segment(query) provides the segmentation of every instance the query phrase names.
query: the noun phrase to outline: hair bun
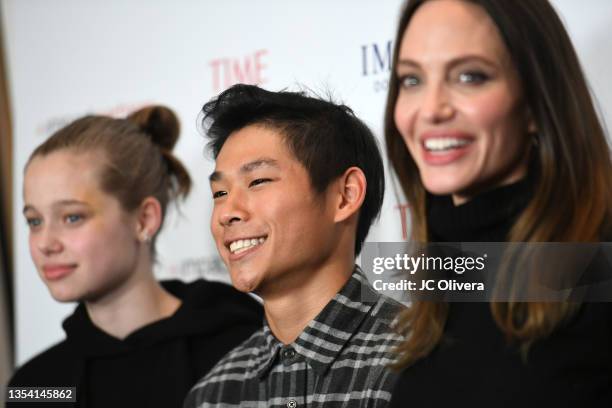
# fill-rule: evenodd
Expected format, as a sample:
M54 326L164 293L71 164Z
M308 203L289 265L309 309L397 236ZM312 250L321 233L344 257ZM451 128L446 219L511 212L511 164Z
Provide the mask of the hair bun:
M162 149L171 151L175 145L178 139L180 130L180 125L176 114L170 109L164 106L156 105L158 106L148 106L138 110L129 115L127 119L139 125L141 129L149 135L152 141Z

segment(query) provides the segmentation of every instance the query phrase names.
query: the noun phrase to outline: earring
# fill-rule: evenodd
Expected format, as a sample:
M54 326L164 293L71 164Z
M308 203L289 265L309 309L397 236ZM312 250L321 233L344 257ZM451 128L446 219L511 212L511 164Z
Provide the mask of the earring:
M538 148L540 143L539 137L538 128L534 121L530 120L527 126L527 133L531 138L532 145L536 148Z
M151 238L148 232L146 230L143 235L142 240L143 242L148 243L151 241Z
M538 138L538 133L533 133L532 137L532 143L535 148L538 148L540 144L539 137Z

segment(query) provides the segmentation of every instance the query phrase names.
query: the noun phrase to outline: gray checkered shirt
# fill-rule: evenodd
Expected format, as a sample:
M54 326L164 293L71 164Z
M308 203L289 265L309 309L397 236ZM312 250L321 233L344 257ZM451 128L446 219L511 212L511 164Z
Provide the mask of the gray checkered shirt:
M386 407L389 401L396 376L387 366L393 362L394 355L391 350L403 339L392 330L392 322L403 306L397 302L376 292L370 285L361 271L357 267L348 282L292 344L284 345L275 338L267 324L242 344L229 353L199 382L192 389L185 402L184 408L223 407L256 407L260 408L283 407L323 407L327 408L346 407Z

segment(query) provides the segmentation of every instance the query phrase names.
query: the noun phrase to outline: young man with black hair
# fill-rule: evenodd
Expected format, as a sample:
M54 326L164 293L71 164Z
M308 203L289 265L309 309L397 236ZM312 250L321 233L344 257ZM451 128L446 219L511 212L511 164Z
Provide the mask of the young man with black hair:
M204 122L216 162L210 181L214 203L211 228L219 253L227 266L234 286L241 291L255 293L263 299L266 320L263 328L223 358L189 393L184 407L383 407L388 403L395 378L388 365L393 362L392 348L401 341L391 323L403 306L375 292L354 262L371 225L381 208L384 192L384 174L381 156L372 132L347 107L293 92L270 92L254 86L236 85L203 106Z

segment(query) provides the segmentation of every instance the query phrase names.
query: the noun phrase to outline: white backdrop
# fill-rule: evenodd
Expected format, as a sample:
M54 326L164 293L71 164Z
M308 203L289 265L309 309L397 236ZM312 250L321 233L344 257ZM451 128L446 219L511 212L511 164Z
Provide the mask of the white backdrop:
M19 214L23 206L21 191L23 167L31 151L55 130L69 121L88 113L101 113L121 116L145 104L160 103L172 107L179 115L182 125L182 135L175 152L185 162L195 181L194 191L181 210L182 215L172 211L158 243L160 262L157 273L160 277L227 279L209 234L208 220L211 208L207 177L214 165L204 151L204 139L197 131L197 115L203 103L223 89L236 82L259 83L272 90L303 85L324 95L330 89L337 99L346 102L380 137L390 58L389 53L402 0L372 1L340 0L263 1L229 0L222 1L186 0L179 2L156 0L54 0L0 0L6 44L14 126L15 214ZM20 215L14 220L16 273L15 282L17 363L21 363L64 337L60 322L75 307L54 302L35 272L28 253L26 225ZM609 85L606 72L612 64L612 3L607 0L552 0L567 24L608 124L612 113L612 89ZM372 241L399 241L403 235L401 213L393 189L389 188L379 224L374 227L368 239Z

